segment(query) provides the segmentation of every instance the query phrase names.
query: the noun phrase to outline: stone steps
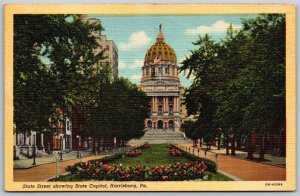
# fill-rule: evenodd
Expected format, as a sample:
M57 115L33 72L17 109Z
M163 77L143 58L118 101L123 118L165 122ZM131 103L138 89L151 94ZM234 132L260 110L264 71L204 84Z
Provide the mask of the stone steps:
M129 144L142 144L147 142L151 144L170 143L191 143L192 141L184 137L182 132L176 132L173 130L169 129L165 130L161 129L156 130L154 129L149 129L151 130L147 130L143 137L142 137L139 139L134 139L129 141Z

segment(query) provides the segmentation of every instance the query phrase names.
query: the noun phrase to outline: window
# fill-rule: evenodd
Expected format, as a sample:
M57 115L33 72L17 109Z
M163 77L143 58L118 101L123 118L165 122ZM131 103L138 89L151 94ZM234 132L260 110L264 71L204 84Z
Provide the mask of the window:
M151 72L151 76L155 76L155 69L156 68L152 67Z
M169 105L169 114L172 115L173 113L173 105Z
M159 105L158 108L158 114L161 115L162 115L163 111L162 113L162 105Z
M150 69L146 68L146 75L149 75L149 70Z
M165 73L168 74L169 74L169 68L167 66L165 69Z

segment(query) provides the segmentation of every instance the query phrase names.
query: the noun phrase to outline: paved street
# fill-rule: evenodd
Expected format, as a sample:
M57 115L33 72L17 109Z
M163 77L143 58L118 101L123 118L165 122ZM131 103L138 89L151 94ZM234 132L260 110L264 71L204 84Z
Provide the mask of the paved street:
M222 154L218 156L218 170L224 171L224 172L237 177L238 178L242 180L249 181L284 181L286 178L286 169L281 167L265 164L242 159L224 155L222 155ZM211 160L216 161L215 153L213 152L207 152L206 158ZM184 151L186 146L192 148L190 149L194 148L190 145L186 144L181 144L181 146L184 146ZM203 150L200 150L200 157L205 157L204 152ZM196 149L195 148L194 154L198 156L198 153Z

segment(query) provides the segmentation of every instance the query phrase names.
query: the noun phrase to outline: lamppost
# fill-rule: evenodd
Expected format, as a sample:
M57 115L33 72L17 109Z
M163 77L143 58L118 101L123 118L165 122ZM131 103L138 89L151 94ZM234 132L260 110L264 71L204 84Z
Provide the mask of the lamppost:
M61 146L60 158L61 162L63 160L62 156L63 152L63 134L60 134L60 144L61 142L60 148Z
M77 148L77 158L79 158L79 154L80 140L80 136L78 135L75 137L78 139Z
M31 165L36 165L35 156L36 158L36 140L35 135L36 137L36 132L32 132L33 136L34 143L33 150L33 164Z
M218 155L220 154L216 153L215 155L216 161L216 166L218 170Z

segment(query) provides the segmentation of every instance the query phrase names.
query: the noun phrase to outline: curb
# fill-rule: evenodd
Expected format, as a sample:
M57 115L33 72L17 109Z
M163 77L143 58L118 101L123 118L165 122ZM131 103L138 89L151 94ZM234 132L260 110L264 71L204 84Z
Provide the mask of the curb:
M231 178L235 181L243 181L243 180L233 175L222 170L218 170L217 172L221 173Z

